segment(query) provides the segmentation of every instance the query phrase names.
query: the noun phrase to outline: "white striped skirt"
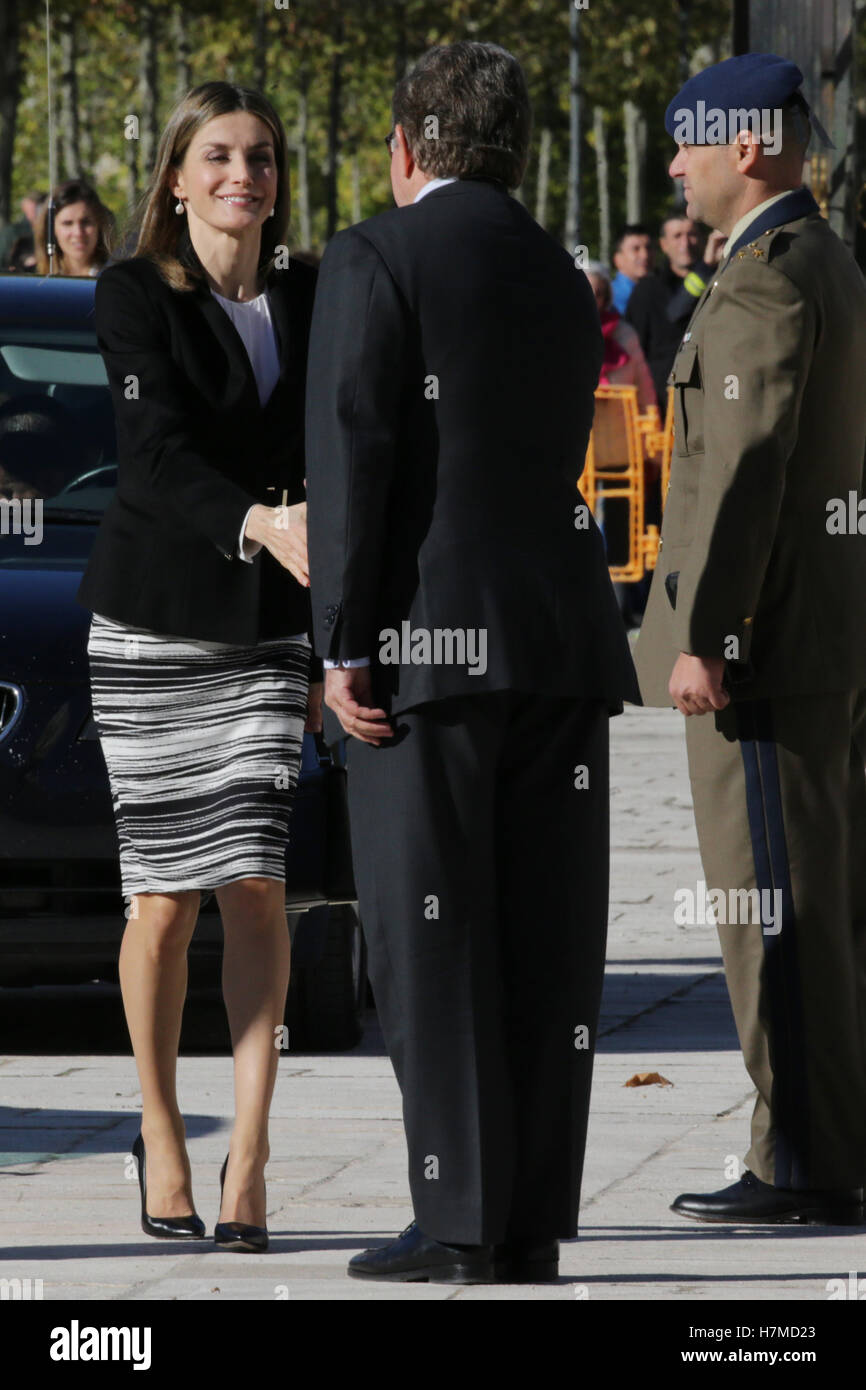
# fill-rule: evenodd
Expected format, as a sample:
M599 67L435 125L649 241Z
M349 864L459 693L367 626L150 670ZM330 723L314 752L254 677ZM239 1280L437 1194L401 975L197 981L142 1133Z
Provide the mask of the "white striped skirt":
M88 643L93 715L108 773L119 842L121 878L125 898L138 893L212 889L251 875L284 881L291 806L299 772L307 698L310 646L304 635L240 646L163 635L93 614Z

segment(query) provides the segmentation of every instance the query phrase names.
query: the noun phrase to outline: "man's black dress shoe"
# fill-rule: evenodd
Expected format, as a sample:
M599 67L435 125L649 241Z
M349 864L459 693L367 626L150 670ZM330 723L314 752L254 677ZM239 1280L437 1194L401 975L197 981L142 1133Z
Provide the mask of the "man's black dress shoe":
M559 1276L559 1240L542 1241L513 1241L497 1245L494 1253L497 1281L504 1283L531 1283L554 1282Z
M348 1272L351 1277L383 1280L475 1284L497 1282L491 1245L456 1247L441 1243L424 1234L413 1221L396 1239L382 1247L366 1250L349 1261Z
M150 1217L146 1210L146 1168L145 1145L140 1132L132 1146L132 1154L136 1161L141 1199L141 1226L145 1233L156 1238L179 1239L203 1239L206 1234L204 1221L194 1212L182 1217Z
M727 1222L737 1224L773 1224L864 1225L864 1189L798 1191L778 1188L763 1182L747 1170L741 1180L722 1190L708 1194L680 1194L671 1206L671 1210L686 1217L707 1222Z

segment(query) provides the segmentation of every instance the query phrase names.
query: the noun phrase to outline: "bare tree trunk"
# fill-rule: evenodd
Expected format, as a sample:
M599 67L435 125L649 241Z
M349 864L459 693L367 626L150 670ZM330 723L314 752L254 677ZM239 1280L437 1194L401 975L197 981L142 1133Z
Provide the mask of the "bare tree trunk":
M260 92L264 92L267 79L267 0L257 0L257 6L255 32L254 83Z
M51 96L52 120L48 122L46 109L47 139L48 150L47 187L51 194L58 181L58 172L60 167L57 110L54 98L54 81L56 70L53 19L52 15L52 31ZM41 65L44 73L44 61Z
M143 173L149 175L153 165L159 140L158 105L158 27L156 7L150 0L140 0L140 15L139 88L141 152L141 165Z
M308 148L308 129L309 111L308 107L309 73L303 70L298 77L297 157L298 161L297 190L298 222L300 243L305 248L310 248L312 244L312 233L310 211Z
M175 101L180 100L191 88L193 84L190 54L190 41L184 5L180 3L175 5L172 11L172 22L171 26L175 52Z
M126 188L127 205L130 210L134 208L138 200L139 194L139 151L140 139L126 138L125 144Z
M289 142L290 151L297 154L297 178L292 189L291 211L292 215L292 233L296 232L301 247L309 250L312 246L312 233L310 209L308 128L309 124L309 99L310 75L305 54L308 25L304 22L303 11L296 5L290 29L293 48L292 57L287 59L292 80L297 87L298 97L297 120L294 137ZM285 8L288 8L290 0L285 0Z
M689 76L691 40L690 33L692 0L678 0L678 38L679 76L680 84L684 85ZM737 8L735 0L732 9ZM748 52L748 45L742 52Z
M594 140L595 146L599 217L599 258L605 265L609 265L611 238L608 154L607 143L607 132L604 109L600 106L594 106Z
M547 224L547 208L549 192L549 179L552 142L552 131L548 126L544 126L541 131L535 206L535 220L545 229Z
M21 78L20 39L18 0L0 0L0 223L6 224L11 221L12 202L11 191L14 147Z
M396 33L395 52L395 84L400 81L405 74L408 66L408 42L406 18L406 0L394 0Z
M360 222L362 218L361 201L361 180L360 163L357 151L353 151L351 158L352 219L353 224Z
M344 31L342 9L337 9L333 33L334 51L332 59L329 107L328 156L326 187L326 235L329 240L336 233L338 212L337 201L337 178L339 154L339 139L342 97L342 44Z
M646 152L647 144L647 126L645 117L634 102L627 100L624 104L625 143L627 168L626 205L626 222L631 223L639 223L645 219L646 202L645 191Z
M86 104L80 111L80 130L79 135L81 166L84 173L90 178L93 171L93 130L90 113Z
M572 253L580 238L580 185L581 175L580 144L581 140L580 101L579 27L580 11L572 3L569 10L569 158L565 239L567 249Z
M75 17L67 12L61 12L58 16L60 59L61 63L60 89L61 160L65 178L75 178L81 175L81 162L77 72L77 39Z

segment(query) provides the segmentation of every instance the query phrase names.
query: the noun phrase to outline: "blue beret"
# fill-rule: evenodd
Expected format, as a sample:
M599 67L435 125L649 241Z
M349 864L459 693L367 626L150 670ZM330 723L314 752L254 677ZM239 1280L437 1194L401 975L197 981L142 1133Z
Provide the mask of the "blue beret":
M728 143L735 138L738 128L747 128L748 120L735 120L733 129L727 130L728 113L749 111L774 112L796 95L800 97L802 108L810 117L820 138L828 144L829 139L799 90L804 76L796 63L773 54L750 53L733 57L706 68L689 79L668 106L665 115L665 129L673 138L688 144ZM724 139L720 133L725 128Z

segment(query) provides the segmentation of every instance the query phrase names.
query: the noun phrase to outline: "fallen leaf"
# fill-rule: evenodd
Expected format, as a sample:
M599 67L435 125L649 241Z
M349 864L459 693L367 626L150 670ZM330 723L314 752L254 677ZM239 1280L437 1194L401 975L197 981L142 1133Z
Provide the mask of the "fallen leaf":
M659 1072L644 1072L636 1074L623 1084L627 1087L635 1087L653 1085L672 1086L674 1083L663 1077Z

